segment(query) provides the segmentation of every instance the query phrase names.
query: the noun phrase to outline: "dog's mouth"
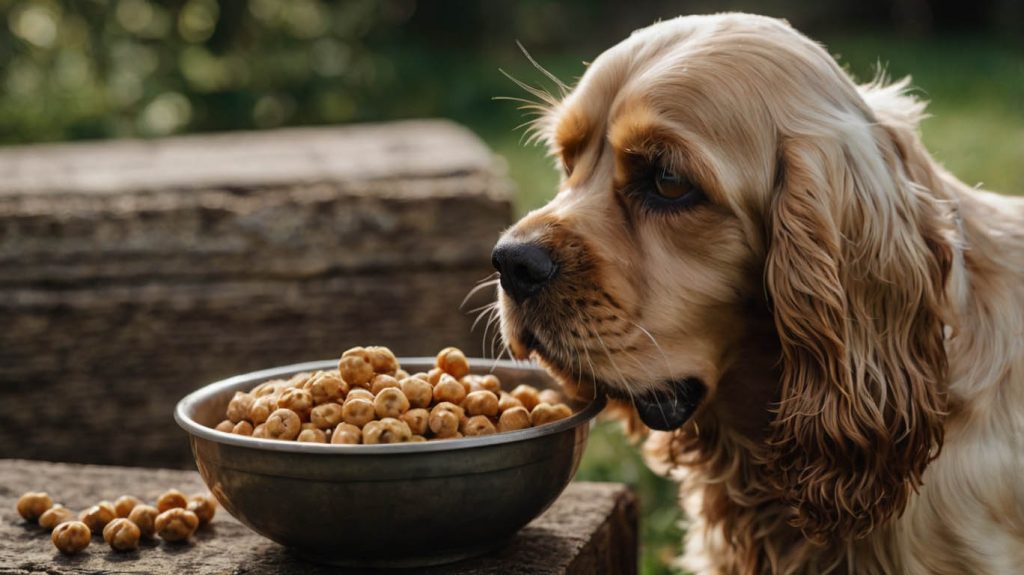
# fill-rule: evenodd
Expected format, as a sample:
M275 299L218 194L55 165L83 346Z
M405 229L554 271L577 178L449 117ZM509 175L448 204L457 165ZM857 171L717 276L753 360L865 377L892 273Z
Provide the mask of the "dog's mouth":
M565 382L577 386L582 383L586 387L597 390L611 397L633 403L640 418L647 427L660 431L669 431L677 429L688 422L700 406L706 394L706 387L699 378L688 377L664 382L658 389L638 396L630 394L626 391L598 380L583 381L588 377L565 365L560 359L560 354L551 353L530 329L523 329L518 336L518 342L527 355L536 357L547 369Z

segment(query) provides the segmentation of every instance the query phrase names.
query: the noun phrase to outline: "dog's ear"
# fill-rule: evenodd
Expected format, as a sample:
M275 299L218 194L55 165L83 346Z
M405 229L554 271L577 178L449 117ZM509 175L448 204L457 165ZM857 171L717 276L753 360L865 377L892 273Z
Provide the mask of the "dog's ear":
M947 365L943 342L943 293L952 255L941 204L912 179L912 172L929 166L911 166L896 137L909 127L878 124L876 118L856 117L836 120L838 134L792 135L781 141L777 187L767 218L768 247L765 280L783 353L781 392L765 462L777 487L794 510L793 524L815 542L862 536L901 512L942 443Z

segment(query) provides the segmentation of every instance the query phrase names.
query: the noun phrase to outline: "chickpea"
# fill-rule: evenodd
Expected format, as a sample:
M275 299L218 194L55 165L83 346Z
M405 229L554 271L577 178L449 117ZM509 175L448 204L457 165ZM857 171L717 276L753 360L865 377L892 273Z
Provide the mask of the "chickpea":
M327 437L324 431L320 429L305 429L300 432L296 439L298 442L317 443L327 443Z
M400 381L411 376L406 370L402 369L397 369L394 375L395 379Z
M551 389L543 389L538 394L538 398L541 403L547 403L553 406L562 403L562 396L558 391Z
M457 404L461 403L466 396L466 391L462 384L449 374L442 374L438 382L433 389L433 396L436 402L449 402Z
M227 418L233 423L237 423L247 418L253 404L256 398L252 394L237 391L229 403L226 413Z
M312 374L308 372L301 372L293 375L286 381L286 387L292 387L307 390Z
M254 402L249 415L249 419L255 426L264 423L272 412L277 408L278 395L269 395L261 396Z
M343 422L359 427L362 427L374 419L376 415L374 403L366 399L360 398L350 399L343 404Z
M444 436L438 436L433 439L437 440L444 440L459 439L465 437L462 433L456 430L452 435Z
M467 395L462 404L462 406L470 416L477 416L482 415L490 417L497 416L499 409L499 401L496 395L489 391L482 390L475 391Z
M331 402L340 401L348 391L348 385L340 376L333 373L322 371L313 376L309 389L315 405L319 405Z
M73 512L62 505L56 504L39 516L38 522L39 526L47 530L52 530L58 525L66 522L75 520L75 516Z
M75 554L83 550L90 544L92 533L90 529L85 523L78 521L70 521L57 525L54 529L51 535L51 540L60 552L69 555Z
M361 443L362 433L361 429L357 426L346 423L340 423L335 428L331 436L331 444L357 444Z
M384 374L380 374L375 376L371 381L370 388L372 393L376 395L380 393L383 390L389 388L399 388L400 386L397 380L392 376Z
M185 541L192 535L198 526L199 520L195 513L186 509L178 508L173 508L159 514L154 521L154 527L157 534L166 541L171 542Z
M520 401L526 409L532 411L535 406L540 403L538 391L535 387L525 384L521 384L512 390L511 395Z
M253 430L252 437L255 438L265 439L269 437L266 432L266 427L264 423L255 426Z
M233 429L235 424L234 424L229 420L225 419L219 423L215 428L218 432L219 431L227 433L231 433Z
M430 378L430 374L423 372L418 372L411 375L410 377L420 379L432 385L437 382L431 382ZM438 374L443 373L441 370L435 368Z
M130 551L138 548L141 535L141 530L136 524L126 518L116 518L105 526L102 532L104 541L115 551Z
M44 492L27 492L18 499L16 506L18 512L25 520L32 521L36 521L42 514L53 506L53 502L50 496Z
M158 509L152 506L144 504L140 504L133 508L127 518L139 527L142 537L151 538L155 533L155 520L159 513Z
M79 520L87 526L93 532L100 533L105 526L111 521L116 518L116 512L113 504L108 501L101 501L101 502L83 511L79 515Z
M243 420L234 425L231 433L247 436L251 436L253 432L253 426L250 422Z
M399 367L397 359L391 350L386 347L378 346L370 346L365 348L365 350L375 373L393 376L397 371Z
M481 377L479 381L480 387L497 395L499 395L502 390L500 380L494 374L486 374Z
M253 388L254 389L250 392L256 399L269 395L274 395L278 394L281 388L288 384L283 380L277 379L275 380L270 380L262 383Z
M496 430L494 425L486 415L476 415L469 418L463 427L462 431L465 436L478 436L494 434Z
M440 368L436 367L427 372L427 380L432 386L437 385L442 375L446 373Z
M161 513L172 508L185 508L187 505L187 498L183 493L175 489L170 489L159 496L156 502L156 507Z
M299 388L291 388L284 391L279 398L277 404L277 408L289 409L297 415L303 420L308 419L309 414L313 406L313 399L312 395L309 391Z
M142 503L142 501L136 497L129 495L124 495L115 499L114 504L115 512L117 517L128 517L133 508Z
M409 401L411 407L416 408L425 408L429 407L433 397L433 388L427 381L413 377L401 379L400 388Z
M337 403L324 403L313 408L311 412L311 422L318 428L324 430L332 428L342 421L343 417L343 406Z
M362 353L353 353L349 354L350 350L339 360L339 371L342 378L350 387L354 386L359 387L368 388L371 380L374 376L374 370L368 355L363 349ZM362 350L362 348L353 348L358 349Z
M269 417L265 423L265 431L267 438L282 440L294 440L298 435L301 429L301 420L299 415L289 409L283 408L274 411Z
M449 437L457 433L459 428L460 419L457 413L451 410L445 409L439 405L431 411L429 419L429 426L434 435L440 438Z
M442 402L435 405L431 412L437 409L445 410L450 411L456 415L460 420L465 418L465 410L460 406L450 402Z
M370 421L363 429L363 442L366 444L374 444L397 443L408 441L412 434L408 425L403 421L390 417L385 417L378 421Z
M409 440L408 442L413 443L426 442L427 438L421 435L412 435Z
M362 388L357 388L350 390L346 397L346 401L353 399L360 398L365 399L372 402L374 400L375 396L370 390Z
M377 395L374 401L375 412L379 418L398 418L409 409L410 403L400 389L396 388L386 388Z
M469 364L467 358L461 350L453 347L448 347L439 352L436 359L436 365L447 373L451 375L458 380L469 373Z
M414 408L401 415L400 419L407 424L414 435L424 435L428 429L430 414L426 409L420 408Z
M556 407L546 403L539 403L531 412L531 422L533 426L538 426L557 421L568 417L572 415L571 409L565 404L558 404Z
M531 427L530 413L523 406L519 405L510 408L502 412L497 425L497 431L502 432L524 429Z
M217 507L217 502L213 497L208 495L197 494L190 497L188 505L186 509L194 513L199 520L199 526L208 524L212 520L215 515Z
M516 407L524 407L523 403L518 399L506 392L502 391L499 400L499 411L503 412Z

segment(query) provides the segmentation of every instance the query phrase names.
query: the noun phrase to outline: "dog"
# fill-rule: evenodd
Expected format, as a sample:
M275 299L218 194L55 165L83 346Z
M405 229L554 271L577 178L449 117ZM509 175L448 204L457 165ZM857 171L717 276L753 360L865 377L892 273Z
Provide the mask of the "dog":
M931 159L917 133L926 106L907 91L908 82L855 84L825 50L781 20L744 14L679 17L638 31L594 60L575 87L548 101L534 128L564 172L556 197L505 232L494 249L501 334L515 358L535 357L565 385L621 399L650 431L643 449L649 462L677 479L688 524L681 566L698 573L1020 573L1024 568L1024 202L966 186Z

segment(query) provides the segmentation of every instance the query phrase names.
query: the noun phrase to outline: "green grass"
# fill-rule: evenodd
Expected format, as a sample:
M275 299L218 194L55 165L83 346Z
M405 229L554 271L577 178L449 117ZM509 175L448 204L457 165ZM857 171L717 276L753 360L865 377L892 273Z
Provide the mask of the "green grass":
M969 185L982 183L986 188L1003 193L1024 194L1024 51L982 38L908 41L897 37L858 36L833 37L825 45L860 82L872 79L881 62L894 80L912 73L916 95L931 101L928 118L921 127L926 146L938 160ZM637 449L624 438L614 423L600 423L595 429L578 476L582 480L621 481L634 486L641 500L641 572L650 575L676 572L667 563L680 552L682 534L674 484L651 473L641 462ZM518 186L517 207L520 214L544 204L553 196L558 179L552 163L541 148L520 145L521 133L510 129L520 122L510 103L498 101L489 113L456 115L483 136L490 146L507 160L510 174ZM574 63L593 54L579 54L577 59L564 55L542 55L539 60L564 79L580 75L584 66ZM486 86L496 95L517 95L517 89L494 71ZM510 65L516 77L536 82L541 75L524 63ZM477 78L487 79L486 71L478 71Z

